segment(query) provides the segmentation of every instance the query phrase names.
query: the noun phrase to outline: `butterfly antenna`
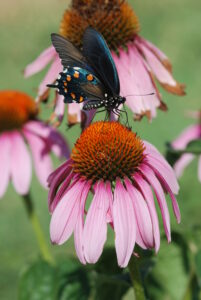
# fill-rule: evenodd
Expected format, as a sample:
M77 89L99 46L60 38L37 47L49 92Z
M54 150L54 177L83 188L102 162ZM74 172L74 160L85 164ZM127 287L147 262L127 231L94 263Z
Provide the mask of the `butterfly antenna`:
M153 91L152 93L144 94L137 94L127 95L124 97L137 96L146 96L155 95L155 94Z

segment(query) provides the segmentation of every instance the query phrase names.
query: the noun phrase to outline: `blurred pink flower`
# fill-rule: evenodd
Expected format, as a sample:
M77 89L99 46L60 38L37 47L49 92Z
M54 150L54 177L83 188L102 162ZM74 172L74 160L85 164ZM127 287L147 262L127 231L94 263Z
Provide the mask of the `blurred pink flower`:
M69 158L69 149L63 137L53 128L44 124L36 119L37 113L36 103L27 95L21 92L15 91L0 91L0 175L0 199L6 191L9 181L11 180L17 193L21 195L25 195L29 192L32 173L32 168L31 157L28 148L30 148L37 177L42 186L47 187L47 178L53 169L50 154L53 153L60 158Z
M93 27L103 34L111 50L120 78L121 96L134 95L127 97L126 104L132 111L136 120L145 115L150 119L156 116L156 108L164 110L168 109L162 100L154 79L157 79L163 88L171 93L179 95L184 95L184 85L178 83L172 76L172 67L166 55L154 45L143 38L139 36L139 22L137 17L129 4L125 1L114 0L107 3L104 1L94 1L86 2L82 0L72 0L72 7L65 12L60 27L60 33L74 43L76 46L81 47L82 38L84 30L89 26ZM38 92L38 102L48 98L49 89L46 85L54 82L62 68L59 57L52 46L41 53L39 57L26 67L24 74L28 77L41 71L51 62L51 66L39 87ZM68 121L69 125L81 122L88 124L94 112L87 113L81 110L82 106L79 104L68 105ZM52 121L58 120L59 124L62 120L64 115L65 107L62 96L56 92L54 113L51 118ZM142 96L145 94L155 92L155 94L150 96ZM141 96L133 96L137 94Z
M180 150L184 150L188 144L192 141L197 139L201 139L201 124L198 124L187 127L171 144L174 149ZM186 168L195 157L196 156L190 153L185 153L178 159L174 165L174 168L176 175L178 178L182 176L185 168ZM201 183L201 155L199 156L198 169L198 178ZM200 115L199 111L197 115L200 119Z
M163 223L168 242L171 242L170 219L168 208L165 197L165 193L169 194L171 199L174 213L179 224L180 221L180 211L174 194L178 193L179 187L173 170L153 145L143 141L132 132L118 122L95 122L85 130L77 141L70 158L49 176L48 181L50 189L48 197L49 209L52 214L50 226L50 233L52 242L61 245L74 233L75 248L79 259L82 263L96 263L102 253L107 236L107 223L111 225L115 233L115 245L119 267L126 267L134 250L135 242L144 249L155 248L156 253L160 246L160 235L158 219L153 192L156 197L162 216ZM86 211L86 202L90 189L94 195L87 213ZM85 213L86 217L84 222Z

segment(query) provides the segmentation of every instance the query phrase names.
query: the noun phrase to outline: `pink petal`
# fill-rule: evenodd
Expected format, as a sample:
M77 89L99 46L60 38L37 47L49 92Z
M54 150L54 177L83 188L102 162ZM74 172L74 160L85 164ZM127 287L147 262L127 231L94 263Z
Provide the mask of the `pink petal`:
M70 150L63 136L54 128L39 121L30 121L23 127L27 130L37 136L44 139L44 142L48 144L50 149L50 150L54 152L54 154L60 158L69 158L70 154Z
M176 194L178 194L179 188L179 186L174 172L173 169L168 168L167 169L166 164L163 164L163 160L161 160L151 156L152 155L147 155L145 161L144 159L144 163L147 163L152 169L155 173L155 170L158 171L169 185L172 191Z
M96 263L102 253L103 249L107 236L107 222L106 218L109 207L109 200L107 196L107 193L105 185L102 181L94 188L95 194L87 214L84 229L83 235L84 247L84 253L87 263Z
M136 224L135 215L132 203L128 193L123 186L120 180L117 178L116 186L114 192L113 215L114 226L115 236L115 245L117 254L118 264L122 267L126 267L133 252L136 238Z
M152 170L147 166L143 164L139 167L139 168L147 180L151 185L156 195L157 200L161 211L164 227L168 242L172 241L171 240L170 223L170 218L168 208L163 190L157 178Z
M57 54L53 46L50 46L50 47L46 49L31 63L25 68L24 72L24 76L27 77L31 76L39 72L45 68L45 67Z
M56 207L52 215L50 226L50 233L51 239L53 243L62 244L70 237L74 229L78 219L79 209L80 205L80 201L85 183L84 181L78 181L63 197Z
M83 129L89 126L91 123L96 113L96 110L90 110L88 111L82 110L82 127Z
M136 41L135 43L142 52L152 71L158 80L163 83L172 86L176 86L177 84L177 83L174 79L171 74L164 66L155 54L147 47L142 43L140 43Z
M149 185L142 177L142 176L137 173L135 175L134 173L134 178L138 185L140 189L144 196L144 198L147 204L147 208L148 207L151 219L153 228L153 233L154 237L155 247L157 253L160 247L160 234L158 218L154 200L153 194L151 189Z
M48 203L49 211L52 213L61 199L62 199L66 192L75 184L77 180L74 178L74 174L72 172L70 173L70 168L66 169L65 170L61 175L61 173L54 179L57 181L57 185L54 184L54 181L53 183L50 187L50 189L48 195ZM62 185L59 187L60 183Z
M55 115L56 115L59 122L62 122L64 115L65 111L65 107L64 98L62 95L56 94L56 103L54 111Z
M198 123L198 125L193 125L186 128L172 143L172 147L176 149L181 149L181 150L185 148L189 142L195 139L197 139L201 137L201 127Z
M170 189L169 181L166 181L166 180L161 172L159 170L161 169L157 169L157 165L154 167L146 163L154 172L157 177L159 180L162 186L167 193L169 193L170 196L172 201L173 210L178 223L180 223L181 218L180 213L179 207L176 199L173 193L171 187Z
M107 214L107 223L112 223L113 221L113 217L112 213L113 207L113 196L110 182L108 180L106 183L106 187L107 197L109 200L109 208Z
M49 84L53 83L56 79L60 71L61 73L62 69L62 66L60 60L58 56L56 56L54 60L45 77L39 87L38 93L38 97L44 96L43 95L49 88L48 89L47 84Z
M193 154L187 153L185 154L184 154L178 159L174 165L174 168L176 175L178 178L182 176L185 168L187 167L194 158L195 156Z
M145 94L154 92L155 88L153 84L149 74L142 59L135 46L129 44L128 49L128 54L123 50L120 51L120 58L113 54L114 59L116 64L120 79L121 90L121 94L125 96L128 95L140 95L138 96L131 96L133 97L128 96L126 102L129 107L134 113L139 114L146 113L147 111L151 111L152 115L156 115L156 109L160 104L160 102L156 95L146 96L142 96Z
M55 177L62 169L65 170L67 166L71 165L72 161L70 159L60 165L57 169L54 170L56 171L54 171L49 175L47 180L48 184L48 186L49 188L52 183Z
M0 137L0 198L3 196L7 188L9 181L10 173L11 147L11 143L9 138L9 134L1 134Z
M139 41L137 42L143 45L151 51L152 51L152 52L163 64L170 72L172 68L172 67L170 62L168 58L165 53L162 52L162 51L149 41L139 36L137 36L135 40Z
M43 187L47 188L48 183L47 182L48 177L51 173L53 168L52 167L52 163L48 147L44 140L33 134L25 130L24 129L24 134L30 146L34 162L35 171L39 181Z
M78 220L75 227L74 234L74 239L76 252L79 259L81 263L86 264L86 261L84 255L83 238L84 220L85 203L90 189L91 188L91 184L89 181L87 184L86 182L85 188L84 188L81 196L79 212L78 216Z
M198 167L198 178L201 183L201 156L199 156Z
M74 103L70 103L72 104L68 104L68 123L69 125L73 125L77 123L80 123L81 121L81 113L82 105L80 104Z
M12 181L15 188L18 194L25 195L29 192L30 183L32 174L32 169L30 155L24 140L20 133L19 134L17 131L12 134L11 141L12 144L11 149L11 171Z
M128 179L125 179L125 181L126 187L133 204L136 219L140 234L144 243L146 246L146 248L153 248L154 246L154 240L152 223L149 211L146 203L143 198L141 194L131 183Z

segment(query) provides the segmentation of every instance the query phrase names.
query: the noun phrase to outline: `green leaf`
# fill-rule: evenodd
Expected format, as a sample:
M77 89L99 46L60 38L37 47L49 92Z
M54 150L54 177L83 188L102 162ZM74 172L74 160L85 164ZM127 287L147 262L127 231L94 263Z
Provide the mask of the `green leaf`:
M179 158L182 154L191 153L195 155L200 155L201 153L201 139L195 139L197 140L193 140L187 144L186 148L182 150L179 150L172 148L171 144L169 143L166 144L167 148L166 157L168 161L171 165L175 165L174 164Z
M90 291L90 287L87 269L82 266L77 260L68 259L59 263L58 282L59 282L58 293L58 299L61 300L85 300L89 299Z
M185 150L186 152L195 154L201 154L201 139L197 139L195 140L194 140L188 143L188 144Z
M184 295L186 291L186 287L189 281L189 264L188 251L185 243L181 237L176 236L176 237L173 236L174 243L169 244L164 240L161 241L161 246L159 252L156 257L156 263L154 267L150 273L147 277L146 282L146 286L148 297L148 299L155 300L167 299L176 300L182 300Z
M22 275L19 286L19 295L18 299L21 300L54 300L58 298L56 298L57 290L55 277L55 269L46 262L41 260L31 265L27 270L26 269Z
M128 274L124 273L124 269L119 268L117 264L117 260L116 255L114 248L106 248L103 253L97 264L93 266L94 272L93 282L94 294L94 299L99 300L106 300L104 299L117 300L122 299L123 296L127 291L130 287L130 279Z

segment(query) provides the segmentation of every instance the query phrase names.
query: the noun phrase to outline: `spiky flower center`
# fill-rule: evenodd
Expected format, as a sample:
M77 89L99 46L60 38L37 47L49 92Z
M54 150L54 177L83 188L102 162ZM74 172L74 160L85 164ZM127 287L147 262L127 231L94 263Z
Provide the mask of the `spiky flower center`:
M134 173L144 158L144 145L141 139L134 133L126 127L117 122L107 122L99 121L101 122L96 122L91 125L83 132L73 148L72 153L73 166L74 172L79 173L81 176L94 181L94 182L100 179L113 181L118 177L122 178L129 177Z
M18 129L22 127L27 121L34 118L37 114L37 108L35 103L32 99L32 98L25 94L21 92L15 91L0 91L0 132L9 130Z
M119 47L126 47L127 43L133 40L135 35L139 32L139 23L138 19L130 5L126 1L118 0L73 0L71 8L66 10L62 19L60 27L60 34L69 39L75 46L81 47L83 34L86 28L90 26L96 29L103 35L107 42L111 50L119 51L118 50Z

